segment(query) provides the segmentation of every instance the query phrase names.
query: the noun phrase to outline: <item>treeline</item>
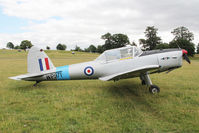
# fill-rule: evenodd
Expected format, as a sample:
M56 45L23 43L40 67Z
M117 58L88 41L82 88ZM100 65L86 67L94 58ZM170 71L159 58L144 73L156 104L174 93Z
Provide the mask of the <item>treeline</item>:
M195 46L196 46L193 42L194 38L194 34L188 30L188 28L182 26L177 28L170 32L174 35L174 37L171 42L167 43L163 42L160 36L158 36L158 29L153 26L148 26L150 27L147 27L144 33L145 34L145 38L139 39L139 45L143 46L142 47L142 50L150 50L159 49L176 48L180 48L185 49L188 51L188 55L193 56L195 53ZM128 36L123 34L115 34L107 33L103 35L102 34L101 39L105 40L105 42L103 45L99 45L96 47L93 45L91 45L87 48L83 50L78 46L73 50L75 51L94 52L102 53L103 52L110 49L122 47L128 44L133 45L138 45L134 42L132 42L130 43ZM199 44L197 47L197 53L199 53Z
M188 30L188 28L182 26L177 28L170 32L174 35L174 36L171 42L167 43L163 42L160 36L158 36L158 29L153 26L148 26L145 31L144 34L145 34L145 38L143 38L139 39L139 45L143 46L142 47L142 50L152 50L157 49L176 48L180 48L185 49L188 51L188 55L193 56L195 53L195 46L196 46L193 42L194 38L194 34ZM106 50L123 47L123 46L128 45L138 45L134 42L130 42L128 36L124 34L118 33L120 34L115 34L107 33L101 36L101 38L105 41L104 44L96 46L91 44L88 48L82 49L77 45L74 49L70 50L72 51L89 52L91 52L96 53L94 52L100 53L104 52ZM24 49L24 50L31 47L32 45L30 41L26 40L23 40L20 45L15 46L12 42L7 42L7 47L13 49ZM58 50L64 50L68 47L64 44L59 43L56 48ZM197 53L199 53L199 44L197 47ZM46 49L50 49L49 45L48 47L47 45Z
M94 45L90 45L87 49L86 47L83 51L79 46L76 45L75 49L72 50L74 51L90 52L95 52L100 53L105 52L103 51L115 48L119 48L124 46L130 44L130 42L128 36L120 33L119 34L115 34L111 35L110 33L107 33L103 35L102 34L101 39L105 40L105 44L101 45L98 45L96 48Z
M31 42L32 41L25 40L21 41L20 45L13 46L15 45L11 42L8 42L6 46L7 48L14 49L21 49L25 50L31 48L33 46Z
M188 51L188 55L192 56L195 54L195 46L196 46L193 42L194 38L194 34L188 30L188 28L182 26L177 28L170 32L174 35L174 37L171 42L167 43L163 42L160 36L158 36L158 29L153 26L148 26L145 31L144 34L145 34L145 38L139 39L139 45L143 46L142 47L142 50L150 50L159 49L176 48L180 48L185 49ZM103 35L102 34L101 39L105 40L105 42L103 45L99 45L96 47L93 45L91 45L87 48L83 50L78 46L73 50L75 51L94 52L102 53L103 52L110 49L122 47L126 45L138 45L134 42L132 42L130 43L128 36L123 34L115 34L107 33ZM199 53L199 44L197 47L197 51L196 53Z

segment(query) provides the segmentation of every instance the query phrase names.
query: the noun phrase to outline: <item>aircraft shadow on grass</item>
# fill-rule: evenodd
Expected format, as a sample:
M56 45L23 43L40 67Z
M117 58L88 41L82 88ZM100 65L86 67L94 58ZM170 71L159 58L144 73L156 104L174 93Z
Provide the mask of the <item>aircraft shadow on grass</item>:
M23 83L21 83L15 86L10 87L10 89L16 90L19 91L31 91L37 89L44 89L45 90L49 88L45 87L48 85L44 84L39 84L39 85L35 87L34 85L33 87L31 83L25 84L25 82Z
M113 95L122 97L129 96L140 96L146 93L147 94L148 94L147 87L145 86L140 85L139 83L135 81L123 80L124 81L119 81L115 83L109 83L104 85L104 89L107 89L109 93L113 94ZM32 83L24 84L26 82L22 83L21 83L18 85L10 87L10 89L13 89L21 91L29 91L37 89L42 89L47 90L50 82L37 85L38 86L32 86ZM51 87L56 87L57 82L51 82ZM67 88L69 87L65 86L65 89L73 89L71 88ZM86 89L86 86L89 86L85 84L84 88ZM89 81L92 82L96 82L94 81ZM92 85L93 84L89 85L92 86ZM64 85L63 86L64 88Z
M129 81L129 80L127 81L122 81L118 83L112 84L107 85L108 90L112 95L113 93L113 96L125 97L128 96L142 96L144 94L148 94L147 87L145 86L143 86L134 81Z

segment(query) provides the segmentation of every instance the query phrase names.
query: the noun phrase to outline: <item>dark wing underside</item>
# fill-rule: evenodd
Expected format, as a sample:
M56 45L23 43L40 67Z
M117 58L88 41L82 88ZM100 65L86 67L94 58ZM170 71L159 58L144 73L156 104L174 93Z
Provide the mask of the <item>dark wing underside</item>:
M99 79L104 81L115 80L124 79L129 78L138 77L142 74L146 73L147 72L152 72L156 71L159 67L159 65L148 65L150 66L146 66L130 70L131 71L126 71L121 73L117 73L112 75L109 75L104 77L100 77Z

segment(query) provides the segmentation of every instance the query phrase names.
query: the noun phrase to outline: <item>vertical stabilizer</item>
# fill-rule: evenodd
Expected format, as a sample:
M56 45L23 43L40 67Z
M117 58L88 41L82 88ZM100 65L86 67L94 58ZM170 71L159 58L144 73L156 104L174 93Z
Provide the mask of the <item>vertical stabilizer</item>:
M50 70L55 69L55 68L49 57L48 57L42 49L38 49L37 47L33 46L29 51L27 60L28 64L28 73L38 73L45 72Z

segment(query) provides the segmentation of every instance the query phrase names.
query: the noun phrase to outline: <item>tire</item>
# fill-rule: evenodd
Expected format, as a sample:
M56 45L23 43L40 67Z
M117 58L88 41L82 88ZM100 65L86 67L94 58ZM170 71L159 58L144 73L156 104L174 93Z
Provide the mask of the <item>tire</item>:
M159 87L155 85L151 85L149 88L149 92L152 94L156 94L160 92L160 88Z

